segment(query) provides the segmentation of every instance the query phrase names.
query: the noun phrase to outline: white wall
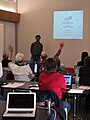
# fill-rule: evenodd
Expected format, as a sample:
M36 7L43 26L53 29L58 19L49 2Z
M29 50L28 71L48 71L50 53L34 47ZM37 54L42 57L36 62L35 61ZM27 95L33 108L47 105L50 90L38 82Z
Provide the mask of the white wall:
M67 66L74 66L79 59L80 61L80 55L82 51L86 51L90 52L89 45L90 47L90 41L89 43L90 37L90 14L89 10L90 8L90 0L18 0L18 10L20 14L21 12L21 19L19 24L18 25L18 51L23 52L28 60L29 58L30 60L30 55L29 48L31 43L35 40L34 37L37 34L41 34L42 37L41 42L43 43L44 47L44 49L50 57L53 56L59 47L58 41L59 42L61 41L57 40L53 40L52 36L53 30L53 12L56 10L83 10L84 12L84 36L83 40L63 40L65 44L64 49L63 47L62 53L60 57L61 61Z
M3 10L15 12L17 11L17 0L16 1L15 3L14 0L0 0L0 9Z
M9 45L13 46L13 50L14 49L12 58L14 61L15 57L15 50L16 46L15 45L15 39L16 41L15 37L16 39L15 34L16 34L15 31L15 23L8 22L4 22L4 27L5 25L4 30L4 51L7 53L9 53L9 48L8 50Z
M13 52L12 60L16 59L15 58L16 43L15 45L16 42L15 39L16 41L16 37L15 34L16 36L15 29L15 23L5 22L0 21L0 60L1 60L3 53L8 53L9 54L10 53L8 48L10 44L12 46L13 46L14 51Z
M12 45L14 49L13 56L13 61L15 57L16 45L16 30L15 23L3 21L4 22L0 21L0 56L2 56L3 52L9 53L8 46L11 45ZM16 1L15 3L14 0L5 1L3 0L1 1L0 2L0 9L2 9L8 11L16 12L17 10L18 5L17 4L17 0Z
M4 49L4 23L2 22L0 22L0 62L2 59L2 57Z

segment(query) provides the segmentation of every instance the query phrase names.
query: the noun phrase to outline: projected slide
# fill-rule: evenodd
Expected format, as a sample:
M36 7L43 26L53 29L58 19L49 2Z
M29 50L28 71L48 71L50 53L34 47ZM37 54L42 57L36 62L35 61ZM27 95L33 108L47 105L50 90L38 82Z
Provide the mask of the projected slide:
M55 11L54 14L54 19L53 24L54 22L53 27L53 39L83 39L83 11L81 10L79 11Z

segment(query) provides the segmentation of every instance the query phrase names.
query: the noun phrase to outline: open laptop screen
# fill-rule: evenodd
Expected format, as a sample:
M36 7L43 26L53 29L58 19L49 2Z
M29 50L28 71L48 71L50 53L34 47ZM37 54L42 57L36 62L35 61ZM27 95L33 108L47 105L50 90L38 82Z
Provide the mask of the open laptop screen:
M70 74L65 74L64 77L66 81L66 85L67 87L71 87L72 85L72 75Z
M34 93L22 93L16 92L18 93L10 93L8 94L7 103L8 101L7 105L7 109L12 110L24 110L22 111L27 110L34 110L36 105L36 94Z

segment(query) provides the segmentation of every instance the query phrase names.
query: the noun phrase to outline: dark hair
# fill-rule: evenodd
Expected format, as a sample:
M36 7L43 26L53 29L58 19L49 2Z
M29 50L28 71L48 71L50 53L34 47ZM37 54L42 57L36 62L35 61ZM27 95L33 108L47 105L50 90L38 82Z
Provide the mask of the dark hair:
M9 55L6 53L3 54L3 59L9 60L8 59Z
M85 66L90 66L90 56L89 56L85 57L85 58L84 62Z
M35 37L37 40L37 38L41 39L41 36L40 35L36 35Z
M86 57L88 56L88 52L82 52L81 59L83 62L85 58Z
M56 71L56 63L54 59L52 58L48 58L46 61L46 70L49 71Z

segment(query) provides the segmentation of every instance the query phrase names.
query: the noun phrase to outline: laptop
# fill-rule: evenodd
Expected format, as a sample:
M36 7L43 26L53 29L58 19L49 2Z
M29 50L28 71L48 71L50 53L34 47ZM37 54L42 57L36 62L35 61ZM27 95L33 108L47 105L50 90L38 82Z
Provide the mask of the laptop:
M80 73L79 72L80 67L83 67L81 66L74 66L74 73L75 75Z
M66 81L66 86L67 90L72 88L72 75L70 74L64 74L64 77Z
M24 63L25 65L30 67L31 65L30 60L24 60Z
M6 111L4 112L3 117L35 117L36 109L36 93L22 92L12 92L14 93L10 92L7 94L7 96Z

